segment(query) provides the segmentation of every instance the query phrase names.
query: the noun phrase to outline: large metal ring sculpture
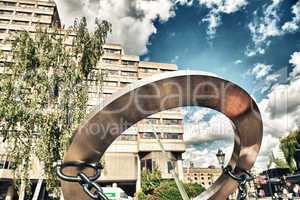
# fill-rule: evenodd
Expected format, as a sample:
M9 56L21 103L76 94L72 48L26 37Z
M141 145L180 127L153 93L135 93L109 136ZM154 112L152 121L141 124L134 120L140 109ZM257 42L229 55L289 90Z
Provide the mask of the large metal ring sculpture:
M120 134L134 124L150 115L161 111L178 107L189 106L196 106L207 107L219 111L228 117L231 121L235 132L233 153L228 164L234 169L235 175L239 175L252 168L258 154L260 148L262 137L262 122L259 110L253 99L242 89L233 83L211 75L190 71L175 71L177 72L164 73L141 80L116 93L102 105L95 109L81 125L74 135L70 146L64 158L64 161L79 161L94 162L98 161L106 150ZM218 200L225 199L238 188L238 183L227 174L223 173L215 183L206 191L195 199L211 199ZM79 184L62 181L62 188L65 200L80 200L89 199L82 189ZM81 169L73 169L68 171L75 173ZM120 125L116 130L116 124ZM121 123L126 124L124 127Z

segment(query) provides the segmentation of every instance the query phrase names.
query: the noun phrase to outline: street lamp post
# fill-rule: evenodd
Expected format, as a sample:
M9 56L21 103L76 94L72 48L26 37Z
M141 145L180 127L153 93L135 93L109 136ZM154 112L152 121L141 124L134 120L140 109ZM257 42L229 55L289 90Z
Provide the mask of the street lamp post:
M218 153L217 151L216 156L221 167L224 168L225 157L225 153L220 149L218 149Z
M254 178L248 171L244 170L241 170L245 173L242 175L238 176L234 175L232 167L229 165L225 167L224 168L225 160L225 153L220 149L218 149L218 151L216 154L216 156L220 165L221 165L223 172L224 173L228 175L239 183L239 191L237 197L238 200L246 200L247 194L246 182L253 180Z
M217 151L216 156L218 160L219 164L221 167L224 173L224 169L225 157L225 153L220 149L218 149L218 153ZM227 199L229 199L228 197Z

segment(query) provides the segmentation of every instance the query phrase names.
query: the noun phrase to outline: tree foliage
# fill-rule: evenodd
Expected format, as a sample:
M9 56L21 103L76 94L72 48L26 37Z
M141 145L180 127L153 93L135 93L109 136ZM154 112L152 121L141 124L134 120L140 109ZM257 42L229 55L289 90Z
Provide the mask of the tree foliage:
M53 166L54 162L61 159L70 141L71 135L85 116L87 109L89 79L93 79L96 85L100 85L101 76L100 71L95 69L98 61L103 53L102 46L104 44L107 34L111 31L111 27L108 22L95 20L96 27L93 32L89 32L85 18L75 20L73 26L67 31L63 31L59 29L46 30L38 27L34 35L25 31L15 34L12 45L12 60L7 57L4 59L5 71L0 76L0 124L1 136L9 145L10 156L12 156L17 165L16 176L25 181L29 178L30 162L35 156L44 164L44 171L48 189L52 190L58 187L58 183ZM72 36L72 45L66 46Z
M176 184L174 180L162 180L161 178L161 174L157 167L151 172L147 170L143 171L142 174L142 189L138 194L138 199L141 200L171 200L169 199L176 200L182 200L182 198ZM195 183L193 184L183 184L185 189L187 193L190 198L196 197L204 191L204 188L200 185Z
M280 147L283 152L287 163L290 169L294 171L295 169L296 171L296 164L295 160L296 156L296 148L299 143L300 145L300 130L296 130L296 131L291 132L288 136L282 139L281 139L280 143L281 141Z
M155 166L152 172L148 170L144 170L142 171L141 182L141 187L144 192L148 194L149 193L150 193L155 189L160 186L161 180L161 173L157 167Z

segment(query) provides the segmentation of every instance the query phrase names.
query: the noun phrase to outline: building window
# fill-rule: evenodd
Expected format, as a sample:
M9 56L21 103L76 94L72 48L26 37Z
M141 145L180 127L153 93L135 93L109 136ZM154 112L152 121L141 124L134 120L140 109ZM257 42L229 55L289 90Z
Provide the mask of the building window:
M0 33L6 33L7 30L5 29L0 29Z
M32 13L24 12L16 12L16 15L19 16L25 16L26 17L27 16L28 17L32 15Z
M182 120L180 119L163 119L163 123L167 125L181 125L182 124Z
M101 95L105 98L109 97L113 94L111 93L104 93Z
M122 60L122 64L125 65L136 65L137 62L136 61Z
M101 60L105 63L111 64L115 64L119 63L118 60L114 59L110 59L104 58Z
M44 10L51 10L53 7L41 5L38 5L38 8Z
M155 68L140 68L140 71L146 73L152 73L157 72L157 69Z
M115 70L107 70L107 74L110 75L119 75L119 71Z
M116 54L121 55L121 50L117 49L111 49L105 48L104 51L104 53L109 54Z
M135 72L122 71L121 74L123 76L128 76L133 77L137 76L137 73Z
M121 135L119 140L124 141L136 141L137 140L137 136L135 135L129 135L123 134Z
M167 163L168 173L171 173L174 168L173 169L173 165L171 161L168 161Z
M163 72L167 72L174 71L176 70L168 69L159 69Z
M32 25L45 28L48 28L50 24L46 23L32 22Z
M0 1L0 5L9 6L16 6L16 2L10 2L2 1L1 3Z
M51 15L43 14L39 13L35 13L34 16L38 18L49 17L51 17Z
M14 20L13 22L12 20L12 24L21 25L28 25L29 23L25 21Z
M149 170L151 172L153 168L151 167L153 167L152 163L152 159L146 159L141 161L141 166L142 170Z
M16 168L16 163L12 161L7 159L8 158L7 155L0 155L0 169L10 169L15 170Z
M153 124L160 124L160 119L154 118L148 118L144 120L145 125L146 124L150 124L148 123Z
M123 87L127 86L128 85L132 83L127 82L120 82L120 86Z
M30 4L20 3L19 6L23 8L33 8L36 6L34 4Z
M105 86L112 86L113 87L117 86L117 82L113 81L104 81L103 84Z
M144 133L140 133L141 138L146 139L156 139L155 133L150 132L146 132ZM158 137L161 138L161 133L157 133Z
M0 20L0 24L9 24L10 20L2 19Z
M168 139L182 139L182 134L176 133L165 133L165 138Z
M13 13L13 11L4 10L0 10L0 14L5 15L12 15Z

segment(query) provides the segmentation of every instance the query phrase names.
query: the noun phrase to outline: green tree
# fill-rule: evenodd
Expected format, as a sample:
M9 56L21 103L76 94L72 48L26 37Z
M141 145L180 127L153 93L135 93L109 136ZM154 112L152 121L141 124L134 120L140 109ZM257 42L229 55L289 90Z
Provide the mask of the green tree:
M182 200L182 198L174 180L166 180L161 183L160 187L159 187L155 190L154 191L151 198L155 199L164 200L170 200L168 199L177 200ZM184 187L189 197L192 198L196 197L204 191L204 189L201 185L194 183L196 184L184 184Z
M162 180L161 178L161 174L157 167L151 172L147 170L146 170L142 172L142 189L143 190L138 193L138 199L141 200L170 200L168 199L177 200L182 200L180 193L174 180ZM187 193L190 198L196 197L204 191L204 189L201 185L197 184L183 184L185 189Z
M32 35L28 32L24 31L15 35L13 39L12 48L12 59L6 57L4 61L5 69L4 73L0 74L0 125L1 135L9 145L10 149L10 155L13 157L17 167L16 174L17 180L21 180L28 183L28 174L32 157L37 156L44 166L45 175L48 190L52 191L56 189L59 183L55 175L55 171L52 165L56 161L62 158L65 151L69 144L71 136L79 124L86 114L88 95L88 87L91 79L97 85L101 85L101 72L95 68L98 61L103 53L102 47L108 34L111 30L110 24L106 21L95 20L95 30L92 32L88 32L86 18L75 20L74 25L67 31L63 31L59 29L48 30L37 27L36 33ZM72 46L67 46L68 40L72 39Z
M153 171L152 169L152 172L148 170L143 170L142 173L141 183L141 187L144 193L148 194L152 192L155 189L160 186L161 180L161 173L157 167L154 167Z
M281 139L280 143L281 141L280 147L283 152L287 163L289 167L292 171L296 170L296 164L295 160L296 152L296 147L299 143L300 145L300 130L296 130L296 131L291 132L288 136L282 139Z
M273 154L273 152L269 157L268 168L270 168L273 162L276 166L276 167L281 168L290 168L286 161L281 159L275 158Z

